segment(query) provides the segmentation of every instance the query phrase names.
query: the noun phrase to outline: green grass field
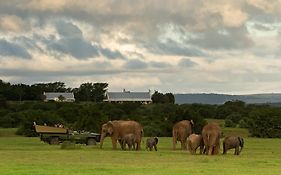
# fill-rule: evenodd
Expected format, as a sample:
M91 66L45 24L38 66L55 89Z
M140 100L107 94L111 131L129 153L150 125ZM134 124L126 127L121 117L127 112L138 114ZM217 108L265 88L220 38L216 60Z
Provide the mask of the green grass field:
M106 174L120 174L124 175L135 174L159 174L163 175L180 174L212 175L219 174L229 175L246 174L264 174L268 175L275 174L280 174L281 170L281 139L267 139L245 138L245 148L240 156L234 156L231 151L226 155L207 156L203 155L190 155L189 152L179 150L171 151L171 138L159 138L158 152L150 152L144 150L144 143L141 151L131 151L111 150L111 138L107 138L102 150L95 146L90 147L81 145L79 149L63 150L58 145L54 146L49 145L42 142L38 138L16 137L11 137L11 131L0 128L0 132L9 134L0 137L0 175L80 175L97 174L101 175Z

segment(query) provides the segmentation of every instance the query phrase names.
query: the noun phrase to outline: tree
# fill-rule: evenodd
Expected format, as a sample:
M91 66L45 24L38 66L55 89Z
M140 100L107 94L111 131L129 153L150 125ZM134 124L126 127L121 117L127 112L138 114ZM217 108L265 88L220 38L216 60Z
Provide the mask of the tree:
M94 85L93 98L95 102L103 102L103 101L105 97L105 93L107 89L108 85L108 83L94 83Z
M152 97L152 102L155 103L170 103L174 104L175 100L174 95L172 93L168 93L164 94L157 91L154 91L156 92L152 95L151 99Z
M108 86L108 84L106 83L88 83L90 82L81 84L79 88L73 90L75 97L77 101L87 101L102 102L104 98L106 90Z

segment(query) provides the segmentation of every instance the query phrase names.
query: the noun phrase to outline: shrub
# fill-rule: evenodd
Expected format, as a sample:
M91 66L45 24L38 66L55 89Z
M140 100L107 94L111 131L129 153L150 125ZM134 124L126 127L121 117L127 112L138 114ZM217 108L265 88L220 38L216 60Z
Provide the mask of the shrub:
M34 110L29 110L19 113L23 116L23 120L17 132L17 134L31 137L33 136L37 136L37 134L33 125L33 122L37 122L35 123L38 124L43 125L45 122L48 126L52 126L55 124L60 123L64 123L63 121L56 113L48 111Z
M257 110L251 112L250 115L249 131L251 134L253 136L265 138L265 137L270 138L281 138L281 113L280 108L272 108L268 107L264 108L265 107L259 109L255 109Z
M233 121L229 119L225 119L225 127L236 127L236 125Z

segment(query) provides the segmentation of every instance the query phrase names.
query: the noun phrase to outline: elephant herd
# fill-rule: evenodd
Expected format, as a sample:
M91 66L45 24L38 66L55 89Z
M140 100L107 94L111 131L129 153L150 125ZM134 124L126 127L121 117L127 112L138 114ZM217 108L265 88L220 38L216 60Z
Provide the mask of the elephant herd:
M217 124L213 123L208 124L203 127L201 135L193 134L194 121L183 120L175 124L172 131L173 137L173 150L176 150L176 145L178 141L181 143L181 150L190 150L191 154L195 154L197 149L200 147L200 154L214 155L219 153L220 147L220 139L222 135L221 128ZM102 125L100 145L100 148L102 148L104 140L107 136L111 137L113 150L117 148L117 141L120 145L122 150L125 150L127 145L129 150L133 149L139 151L144 133L143 128L139 122L133 121L113 120L115 121L110 121ZM235 148L234 155L239 155L243 148L244 144L243 138L235 136L229 136L224 138L223 145L223 154L226 154L229 149ZM146 140L146 149L151 151L153 148L156 152L157 150L158 137L151 137Z

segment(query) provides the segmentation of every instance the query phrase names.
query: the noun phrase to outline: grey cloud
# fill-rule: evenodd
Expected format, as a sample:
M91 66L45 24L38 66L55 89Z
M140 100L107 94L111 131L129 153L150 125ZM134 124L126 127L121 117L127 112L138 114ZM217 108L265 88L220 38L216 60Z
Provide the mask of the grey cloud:
M197 38L191 39L190 42L195 45L208 49L245 49L253 46L254 43L248 35L248 33L244 27L240 28L230 28L222 30L210 30L201 34L201 36Z
M13 56L27 59L31 59L32 56L29 53L25 48L15 43L13 43L9 42L4 39L1 39L0 42L0 55L5 56Z
M166 68L171 67L171 65L167 63L163 62L157 62L153 61L149 63L152 67L159 68Z
M98 44L92 44L83 37L83 34L79 27L73 24L73 23L62 21L57 21L55 24L57 30L60 35L61 38L58 40L54 37L51 36L47 38L38 37L44 42L47 44L49 49L66 54L72 55L74 57L78 59L86 59L99 56L102 55L110 59L114 59L118 58L125 59L125 57L122 53L117 50L112 50L108 48L103 47Z
M69 76L81 76L100 75L115 74L122 73L122 71L118 70L81 70L77 71L73 70L52 71L44 70L35 70L17 69L9 69L1 68L0 71L0 75L5 76L12 76L27 77L36 75L38 77L46 77Z
M188 68L193 67L197 65L198 65L198 64L187 58L182 58L178 64L178 66Z
M82 31L76 26L74 24L62 21L58 21L60 22L56 22L56 28L61 37L61 39L57 40L53 38L49 38L51 39L44 42L49 42L48 44L48 48L62 53L71 55L76 58L79 59L85 59L99 56L98 48L87 41L83 38Z
M206 56L206 54L200 50L196 48L191 46L187 46L184 44L180 44L175 42L171 40L169 40L164 43L163 42L159 42L155 44L149 44L145 46L148 50L154 53L162 55L169 55L186 56Z
M99 56L98 49L82 38L63 38L57 41L51 42L48 46L49 49L64 53L65 54L69 54L78 59L87 59L87 58Z
M253 27L258 30L265 31L271 31L274 29L271 25L271 27L264 24L259 23L255 23Z
M100 50L101 54L110 59L114 59L118 58L125 59L125 56L123 55L118 51L117 50L113 51L107 48L99 47L99 52Z
M144 69L148 67L147 63L144 62L140 60L136 59L131 59L133 60L127 60L129 61L125 64L124 68L131 69Z
M69 22L60 21L56 23L56 28L58 32L61 36L69 38L74 37L80 38L84 37L82 35L82 31L75 25Z

